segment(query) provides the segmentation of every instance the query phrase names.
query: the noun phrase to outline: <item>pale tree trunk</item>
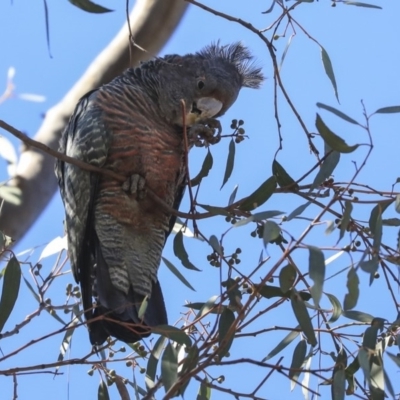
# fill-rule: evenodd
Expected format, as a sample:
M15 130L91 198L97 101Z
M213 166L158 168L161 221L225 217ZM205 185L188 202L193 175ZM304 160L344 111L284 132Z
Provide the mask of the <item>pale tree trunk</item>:
M112 41L96 58L81 77L60 102L48 111L42 125L34 138L52 148L57 149L60 136L80 97L89 91L111 80L125 69L149 58L157 54L172 34L186 10L187 5L184 0L138 0L130 15L130 22L132 35L136 43L147 51L146 53L133 46L129 50L129 32L127 23ZM33 148L24 148L17 169L17 176L10 184L21 189L22 193L22 201L20 205L16 205L4 202L0 217L0 231L16 240L20 239L29 229L50 201L57 187L56 179L54 173L54 158L47 155L40 151Z

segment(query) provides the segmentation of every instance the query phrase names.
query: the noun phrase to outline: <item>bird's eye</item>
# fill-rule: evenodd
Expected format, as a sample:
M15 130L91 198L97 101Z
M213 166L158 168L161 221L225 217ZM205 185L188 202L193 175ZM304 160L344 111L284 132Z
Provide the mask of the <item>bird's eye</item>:
M205 83L203 81L199 80L197 84L198 88L199 89L201 90L205 85Z

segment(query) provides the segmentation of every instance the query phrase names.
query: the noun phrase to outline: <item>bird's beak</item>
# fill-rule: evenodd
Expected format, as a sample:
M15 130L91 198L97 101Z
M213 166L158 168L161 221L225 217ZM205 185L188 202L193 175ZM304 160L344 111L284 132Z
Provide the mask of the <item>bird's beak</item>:
M200 98L197 102L196 108L200 111L200 115L198 116L202 119L209 118L211 118L218 114L220 110L221 110L223 105L222 102L212 97L202 97L204 98Z
M202 120L213 117L219 113L222 108L223 103L216 99L212 97L204 97L193 103L191 109L186 116L186 123L190 126Z

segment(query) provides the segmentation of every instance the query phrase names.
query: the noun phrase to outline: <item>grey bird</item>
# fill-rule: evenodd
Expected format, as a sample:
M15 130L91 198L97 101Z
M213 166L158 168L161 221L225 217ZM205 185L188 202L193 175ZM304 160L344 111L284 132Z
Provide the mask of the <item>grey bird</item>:
M137 341L151 333L151 327L168 323L161 287L157 277L163 248L177 217L165 213L146 193L146 188L151 189L165 204L178 210L186 184L184 133L181 100L186 104L185 124L195 132L200 128L210 129L217 118L223 115L235 101L242 87L258 88L264 79L260 69L254 65L250 51L239 42L228 46L213 44L196 53L182 56L170 55L143 63L138 67L129 69L109 83L88 93L81 98L62 135L60 152L95 166L111 170L127 178L123 183L106 175L90 172L57 159L56 172L65 209L69 257L74 277L81 287L83 307L88 325L90 341L94 345L101 345L110 335L128 343ZM139 310L145 298L148 306L140 317Z

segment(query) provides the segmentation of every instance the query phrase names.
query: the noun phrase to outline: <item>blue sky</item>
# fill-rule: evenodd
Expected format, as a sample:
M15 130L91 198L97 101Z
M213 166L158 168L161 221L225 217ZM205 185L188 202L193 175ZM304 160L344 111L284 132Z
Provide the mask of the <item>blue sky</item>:
M297 27L281 70L282 80L293 103L311 132L315 131L315 116L318 111L331 129L350 144L365 143L369 140L364 131L316 108L316 102L328 103L363 123L361 99L370 113L381 107L400 104L400 53L398 43L398 19L400 3L375 0L384 9L380 10L338 4L333 8L328 0L301 4L292 14L293 19L326 49L332 61L338 87L340 104L336 100L331 84L323 69L319 47ZM46 97L46 103L35 103L13 98L0 105L0 118L33 137L41 123L43 113L59 101L81 75L92 60L111 40L125 20L125 4L102 0L101 5L115 9L113 13L98 15L85 13L65 1L48 1L52 59L47 51L43 2L26 3L16 0L0 4L0 30L3 39L0 44L0 83L5 82L9 66L15 67L16 93L36 93ZM237 146L234 172L225 187L220 191L230 141L223 141L212 149L214 166L199 194L199 202L215 205L225 205L234 186L239 184L238 199L249 194L271 175L271 167L279 142L274 112L273 71L267 48L255 35L236 23L226 21L191 6L161 54L194 52L218 38L223 44L241 40L253 51L268 80L259 91L244 89L236 102L221 120L225 134L230 132L230 123L233 118L245 120L245 129L250 138ZM197 291L188 291L163 265L159 271L171 325L179 319L184 301L205 301L219 292L219 270L209 266L205 257L210 251L205 244L195 240L184 240L193 263L203 272L186 271L174 256L170 239L163 254L178 266ZM376 115L370 122L374 149L368 162L356 181L377 189L389 191L399 175L398 160L400 115ZM19 398L39 399L96 398L98 376L89 377L85 372L89 366L63 368L64 375L54 379L48 375L28 375L19 378ZM296 180L315 164L315 159L310 153L305 135L280 93L278 101L284 148L276 158ZM63 233L63 210L58 192L38 221L16 248L16 252L46 243ZM368 275L360 274L361 294L357 309L393 321L398 313L389 297L383 278L368 286ZM271 14L262 14L270 5L252 0L245 2L221 0L217 9L247 21L259 28L268 28L280 14L277 6ZM227 245L232 252L240 244L243 250L241 270L245 274L253 269L263 248L262 242L251 238L250 233L254 227L249 225L231 231L227 236ZM3 363L0 369L35 363L47 363L57 360L61 339L60 334ZM278 330L260 338L243 338L234 342L232 357L251 357L262 359L284 335ZM17 335L0 343L2 352L6 354L26 342L60 327L50 316L42 315ZM225 371L225 386L250 392L267 372L259 369L245 367ZM271 399L303 399L302 393L297 387L290 396L289 381L275 373L258 395ZM297 326L288 303L257 320L258 327ZM336 181L348 182L354 172L354 161L360 165L368 149L364 145L354 153L343 156L334 174ZM10 328L35 309L34 299L22 284L20 299L5 329ZM259 211L278 209L289 213L305 201L294 195L275 195ZM336 246L337 231L328 236L324 235L326 224L315 228L304 243L328 247ZM220 236L230 227L221 216L199 223L203 234ZM89 342L84 328L75 332L70 357L78 357L89 350ZM343 301L346 273L326 282L325 291L336 294ZM190 158L190 169L195 176L205 156L205 149L193 149ZM292 224L283 224L282 228L296 238L308 226L309 220L300 220ZM350 265L350 258L346 254L328 266L328 276ZM279 61L293 31L289 25L285 36L274 41ZM358 205L354 213L359 219L368 220L373 204ZM12 378L0 377L4 398L12 398ZM383 241L390 246L396 246L396 228L385 228ZM63 299L65 284L73 281L69 274L53 290L55 298ZM307 271L308 252L300 250L294 254L295 261ZM396 370L388 359L386 364L396 391L400 391ZM280 251L269 245L267 252L271 257L271 266L280 257ZM317 379L312 379L311 387L327 397L329 388L317 386ZM316 207L310 207L303 215L312 219L317 213ZM193 399L198 385L193 382L186 399ZM132 377L124 364L116 368L123 376ZM294 345L285 354L284 364L289 366ZM42 268L50 269L55 261L55 257L47 259ZM0 159L0 178L5 179L5 164ZM392 206L385 213L386 218L397 216ZM232 397L214 392L213 399L227 399ZM36 262L40 254L41 247L32 256L30 261ZM188 198L184 199L180 210L188 210ZM315 144L323 152L323 141L316 139ZM283 23L277 34L283 36L285 28ZM311 367L318 368L318 361L316 356ZM337 324L352 322L342 317ZM18 146L18 141L1 131ZM115 389L111 388L110 393L118 399ZM325 251L325 258L335 253ZM31 278L25 266L25 277ZM354 328L358 334L365 328ZM348 244L346 236L340 244ZM221 272L226 279L227 270ZM324 306L330 308L326 298ZM268 265L262 272L268 272Z

